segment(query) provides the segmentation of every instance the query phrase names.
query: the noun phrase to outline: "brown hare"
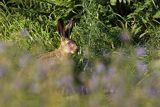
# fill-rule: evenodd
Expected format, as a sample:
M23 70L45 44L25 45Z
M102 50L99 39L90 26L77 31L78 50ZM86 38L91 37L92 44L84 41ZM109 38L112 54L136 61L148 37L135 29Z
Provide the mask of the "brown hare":
M60 39L60 44L59 48L53 51L46 53L40 55L37 59L35 64L35 68L37 72L36 75L37 78L35 79L45 80L40 84L43 84L45 90L50 90L51 87L54 87L53 92L55 89L57 94L56 86L57 87L59 92L62 88L62 90L68 93L70 92L74 92L73 85L73 81L72 72L73 68L72 64L74 64L70 56L78 51L78 47L75 41L73 41L70 37L71 32L74 24L73 20L70 20L68 24L68 25L65 26L63 20L61 19L59 19L57 25L58 32L61 38Z
M70 40L70 35L74 24L73 20L70 20L68 24L69 25L64 26L64 23L62 19L59 19L57 25L58 32L61 38L60 44L59 48L54 51L42 54L43 55L40 55L39 59L42 63L40 64L43 64L45 66L49 64L50 66L55 64L52 64L56 62L57 62L57 58L58 60L63 59L67 59L78 50L78 46L77 46L76 42L71 39Z

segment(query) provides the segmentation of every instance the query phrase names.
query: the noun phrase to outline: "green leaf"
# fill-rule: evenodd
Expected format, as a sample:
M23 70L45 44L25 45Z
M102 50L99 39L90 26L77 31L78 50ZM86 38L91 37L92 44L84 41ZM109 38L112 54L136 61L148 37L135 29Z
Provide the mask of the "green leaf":
M156 14L152 17L155 18L160 18L160 11L156 12Z
M67 6L71 4L71 0L50 0L53 2L57 5L62 6L64 6L69 7Z
M116 0L110 0L111 5L116 5Z

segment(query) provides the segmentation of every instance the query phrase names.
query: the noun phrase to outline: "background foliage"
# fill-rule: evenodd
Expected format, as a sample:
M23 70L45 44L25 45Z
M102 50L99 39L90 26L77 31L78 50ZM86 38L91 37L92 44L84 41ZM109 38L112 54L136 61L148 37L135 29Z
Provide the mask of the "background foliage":
M41 106L62 107L86 107L93 107L104 106L117 107L121 106L126 107L130 106L137 107L159 107L159 92L160 50L160 0L64 0L1 0L0 3L0 80L2 87L0 87L1 100L0 101L0 106L12 106L17 107L22 106L37 107ZM52 73L46 74L39 70L35 70L34 64L34 60L36 56L42 53L54 50L59 46L59 35L58 35L56 26L58 18L63 18L66 24L69 19L73 18L76 22L72 33L71 38L76 41L80 48L79 52L72 57L74 61L74 66L71 62L67 63L67 68L64 62L54 70L62 72L56 74Z

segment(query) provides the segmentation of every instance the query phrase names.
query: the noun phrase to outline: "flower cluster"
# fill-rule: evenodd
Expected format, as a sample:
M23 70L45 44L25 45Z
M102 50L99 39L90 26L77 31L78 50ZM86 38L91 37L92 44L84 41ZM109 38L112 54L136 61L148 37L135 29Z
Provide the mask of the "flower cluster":
M146 50L142 47L133 48L131 52L127 52L122 49L112 53L109 56L92 60L89 59L94 57L84 57L88 59L88 61L85 66L85 69L79 69L83 71L77 75L73 75L76 71L72 68L76 67L71 59L67 60L55 61L53 68L44 70L41 69L41 66L37 66L37 62L33 57L31 53L24 51L18 51L17 52L18 48L12 50L12 46L8 48L8 46L4 44L2 46L0 43L0 47L4 50L0 55L0 80L1 84L0 91L0 105L11 106L22 106L22 105L38 107L43 105L48 107L52 106L59 107L82 107L80 106L89 107L97 107L104 106L117 107L121 106L126 107L130 106L131 103L133 107L139 105L144 106L148 106L148 103L152 107L158 107L159 103L160 93L160 80L159 67L154 65L159 65L159 59L153 60L149 63L145 60L144 60L147 54ZM82 83L81 85L78 85L75 80L75 78L79 78ZM8 53L11 49L12 52ZM91 54L88 51L87 54Z

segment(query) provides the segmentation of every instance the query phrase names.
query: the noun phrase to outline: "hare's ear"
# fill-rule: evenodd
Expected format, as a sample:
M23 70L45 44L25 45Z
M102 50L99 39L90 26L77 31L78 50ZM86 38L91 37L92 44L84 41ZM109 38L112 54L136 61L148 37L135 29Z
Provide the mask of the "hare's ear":
M58 20L57 29L58 29L58 33L59 33L61 37L65 35L64 32L65 34L64 24L63 20L61 18Z
M65 32L65 37L68 38L69 38L70 35L72 31L73 25L74 27L74 23L73 19L71 19L66 27Z

